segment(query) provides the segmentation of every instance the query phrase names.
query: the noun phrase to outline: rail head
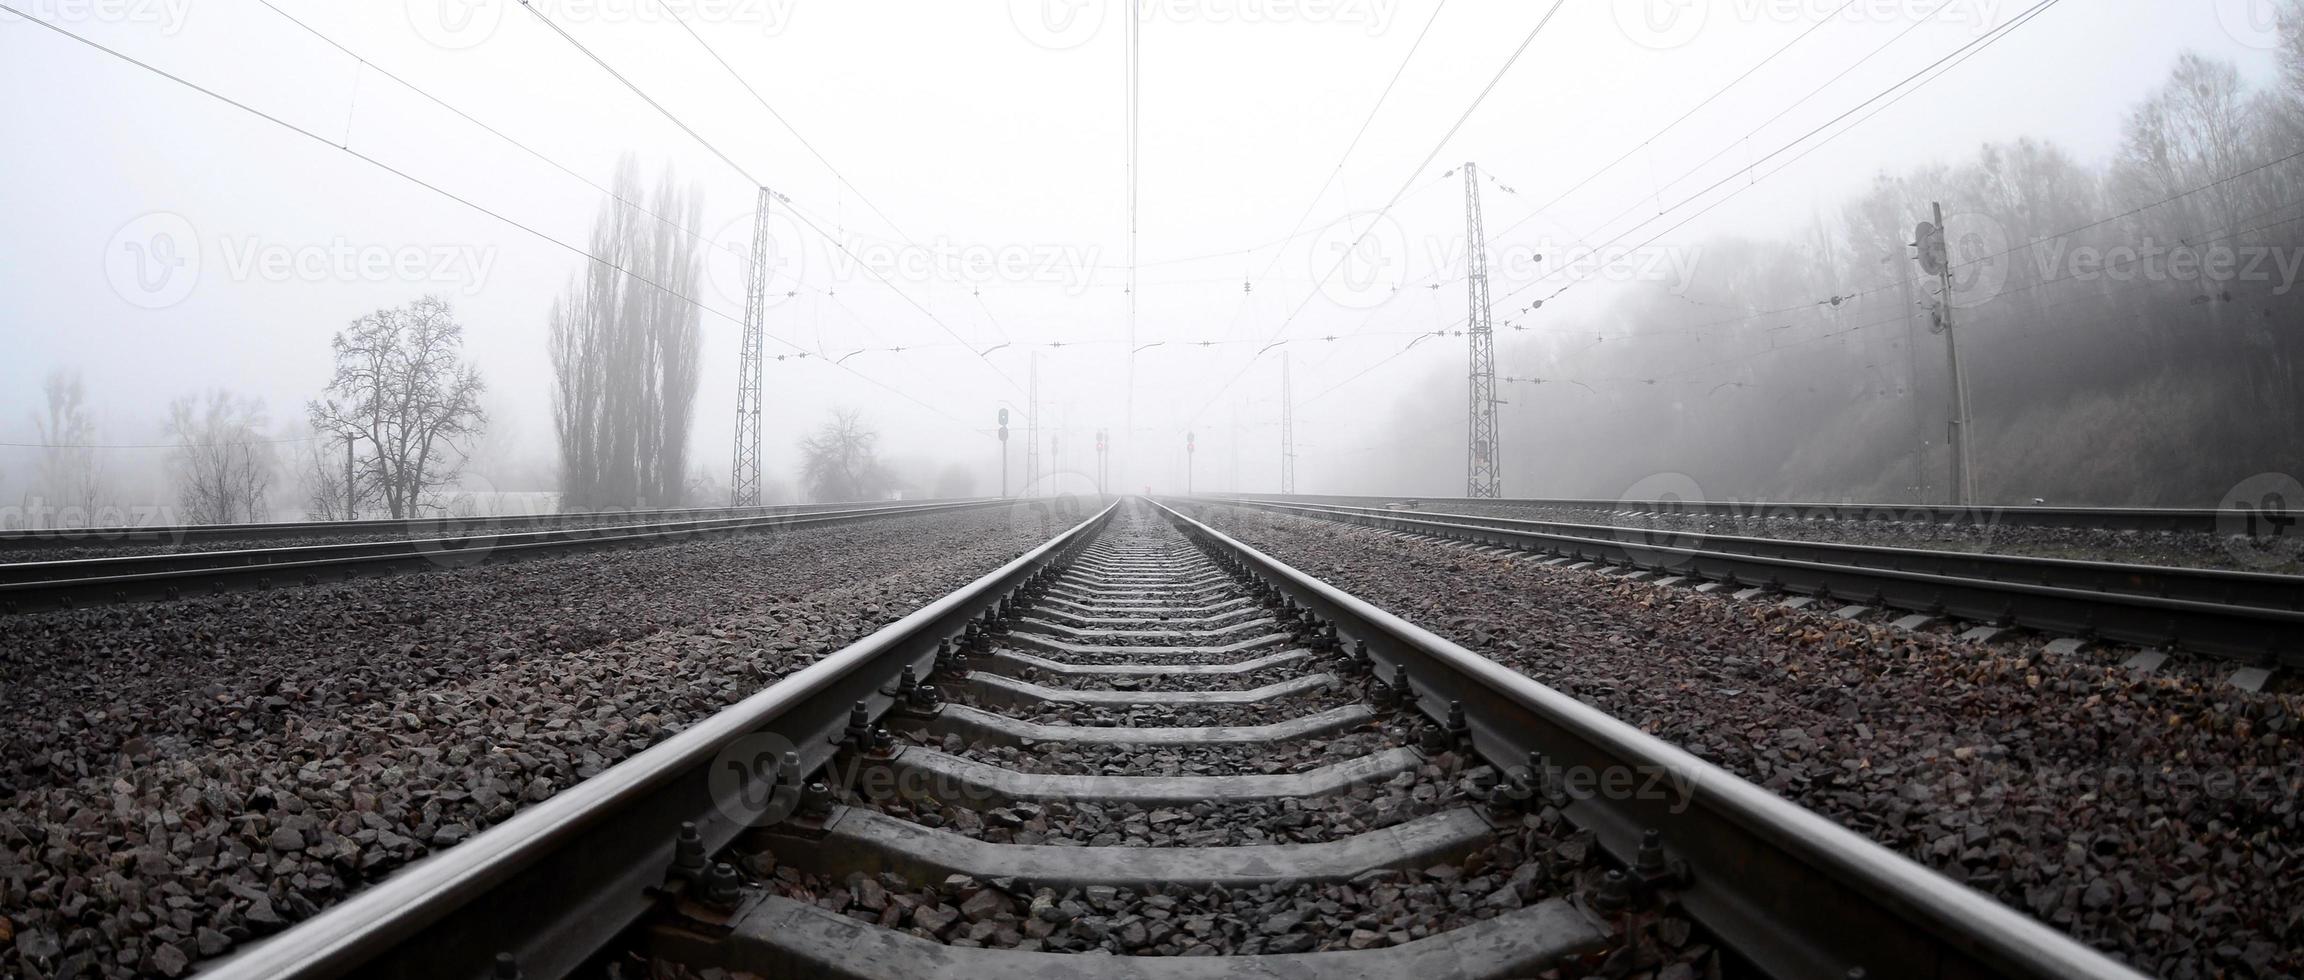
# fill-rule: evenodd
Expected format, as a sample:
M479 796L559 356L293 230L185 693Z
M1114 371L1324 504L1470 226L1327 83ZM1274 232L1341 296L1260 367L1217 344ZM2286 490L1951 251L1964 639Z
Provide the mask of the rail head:
M1956 505L1802 501L1564 498L1486 498L1324 494L1234 494L1236 498L1297 502L1394 501L1410 499L1436 503L1499 505L1548 509L1680 514L1741 520L1766 519L1846 521L1890 521L1960 526L2007 526L2199 533L2214 533L2229 513L2219 508L2093 507L2034 504L2010 505Z
M527 976L559 976L571 972L655 903L648 891L664 879L681 823L695 823L708 854L728 844L765 809L742 788L714 782L710 770L721 753L749 736L765 736L799 754L798 774L813 772L831 757L852 703L862 701L877 715L894 700L885 690L906 665L927 678L940 641L959 636L972 618L1016 593L1039 570L1074 553L1108 520L1118 504L1110 504L1025 554L800 671L449 849L421 860L320 914L203 971L204 976L233 979L362 976L420 978L489 977L498 953L510 953Z
M1682 904L1768 973L1783 977L1843 977L1859 966L1871 977L2142 977L2062 933L1570 696L1560 693L1279 561L1162 503L1160 507L1190 535L1326 620L1347 644L1357 644L1388 680L1393 668L1405 668L1418 709L1439 721L1453 703L1462 704L1476 750L1502 770L1521 769L1539 758L1550 771L1590 773L1593 792L1564 800L1562 811L1630 865L1646 829L1658 829L1668 850L1689 869L1678 895ZM1621 772L1634 790L1609 792Z

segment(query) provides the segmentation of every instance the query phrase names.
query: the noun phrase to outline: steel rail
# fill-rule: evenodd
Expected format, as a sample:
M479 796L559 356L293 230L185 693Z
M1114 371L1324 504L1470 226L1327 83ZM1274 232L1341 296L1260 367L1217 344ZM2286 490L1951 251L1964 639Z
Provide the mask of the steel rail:
M1516 778L1510 786L1543 795L1626 864L1639 870L1644 834L1655 829L1665 850L1658 878L1691 913L1766 972L1777 977L1845 977L1858 967L1874 978L2141 977L2053 929L1632 726L1465 649L1162 505L1172 520L1216 559L1259 579L1335 629L1343 645L1364 655L1382 679L1405 683L1418 710L1445 725L1459 707L1476 752Z
M1611 538L1645 548L1661 544L1804 561L1923 572L2006 582L2019 582L2101 592L2113 592L2276 609L2304 610L2304 576L2232 570L2060 558L1948 549L1928 549L1859 543L1730 535L1698 531L1587 524L1481 514L1420 510L1412 512L1332 505L1317 507L1266 501L1266 505L1327 514L1350 513L1406 517L1450 524L1502 528L1572 538Z
M660 901L650 891L665 881L683 822L696 826L705 854L715 853L781 803L739 777L712 778L737 754L738 772L787 783L813 772L833 757L853 705L862 702L875 719L894 703L892 686L906 668L928 678L939 648L1077 553L1114 511L1112 504L1024 555L777 683L446 851L427 857L276 937L262 941L201 973L219 980L338 977L477 978L496 976L496 957L506 953L522 975L551 978L572 972ZM785 748L797 754L797 765L779 765L769 777L741 765L756 758L780 759Z
M1503 498L1419 497L1411 495L1249 494L1235 497L1305 503L1392 502L1411 500L1447 505L1467 504L1525 506L1532 508L1666 514L1750 520L1767 518L1811 521L1892 522L1981 527L2000 526L2182 532L2215 534L2220 519L2244 519L2246 515L2214 508L2077 507L2044 505L1973 506L1967 507L1922 504L1677 500L1640 500L1581 498ZM2304 521L2304 510L2290 510L2290 516Z
M294 546L277 548L188 552L0 564L0 614L71 608L87 602L119 602L177 598L203 589L213 593L366 577L412 568L444 568L578 551L646 546L695 538L836 525L869 520L999 506L1000 500L825 511L801 515L778 515L601 527L559 528L545 531Z
M1542 552L1729 584L1763 587L1831 599L2152 647L2165 646L2248 661L2304 666L2304 577L1812 542L1707 536L1691 532L1653 532L1670 540L1659 544L1646 529L1558 524L1473 515L1408 515L1390 511L1333 508L1234 498L1221 503Z
M258 541L337 537L355 535L444 536L485 528L504 530L551 527L566 524L614 522L637 523L801 514L880 507L900 507L928 503L980 501L995 498L959 498L952 500L804 504L755 507L705 507L557 513L551 514L324 521L22 529L0 530L0 552L147 545L177 545L225 541Z

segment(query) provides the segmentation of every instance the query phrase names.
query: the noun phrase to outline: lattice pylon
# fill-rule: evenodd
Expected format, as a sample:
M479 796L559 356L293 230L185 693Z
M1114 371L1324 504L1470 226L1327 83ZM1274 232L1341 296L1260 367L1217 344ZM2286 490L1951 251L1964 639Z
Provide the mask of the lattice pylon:
M747 293L737 386L737 405L731 480L731 505L739 507L756 507L761 505L763 380L767 265L767 253L770 246L769 215L771 191L761 186L758 193L751 254L746 279Z

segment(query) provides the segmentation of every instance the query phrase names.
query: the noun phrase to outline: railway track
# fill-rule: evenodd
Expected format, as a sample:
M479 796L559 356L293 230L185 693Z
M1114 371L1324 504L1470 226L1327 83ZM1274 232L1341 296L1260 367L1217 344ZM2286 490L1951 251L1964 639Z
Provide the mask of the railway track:
M1554 555L1559 563L1594 562L1714 590L1750 591L1752 595L1787 592L1856 610L1893 609L1925 617L1949 616L1995 627L2020 626L2079 639L2099 639L2217 655L2253 664L2304 665L2304 577L2276 574L1671 531L1429 511L1403 512L1379 508L1298 504L1258 497L1202 501Z
M1637 500L1586 498L1417 498L1418 502L1444 511L1468 504L1512 506L1534 509L1603 512L1629 516L1657 514L1744 520L1777 519L1837 522L1893 521L1949 526L2067 528L2217 534L2220 520L2232 516L2217 508L2099 508L2040 505L1960 505L1692 500ZM1241 495L1238 499L1321 505L1381 505L1406 499L1402 497L1313 494ZM2287 516L2304 519L2292 506Z
M1741 964L1781 977L2134 976L2062 935L1750 784L1163 507L1137 500L1102 511L1026 555L716 716L213 968L213 976L559 976L607 962L806 976L1506 976L1654 967L1723 942Z
M1005 505L1005 500L966 501L819 509L804 513L769 512L697 519L512 531L496 528L373 540L263 548L193 551L0 564L0 614L28 613L110 602L168 600L185 596L346 581L409 570L465 566L584 551L645 547L698 538L758 533Z
M111 548L199 546L224 542L302 541L318 539L371 537L410 538L461 537L488 531L508 532L595 525L626 525L794 515L916 505L898 502L783 505L745 508L719 507L656 509L497 516L214 524L22 529L0 531L0 555Z

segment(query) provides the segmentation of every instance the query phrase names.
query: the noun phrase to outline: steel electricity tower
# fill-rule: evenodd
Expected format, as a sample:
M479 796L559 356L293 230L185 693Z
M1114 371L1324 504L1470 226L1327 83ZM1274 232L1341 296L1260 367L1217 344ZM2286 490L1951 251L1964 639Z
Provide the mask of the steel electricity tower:
M762 470L762 395L764 326L771 191L763 186L758 192L752 248L746 282L747 294L740 356L731 486L731 504L738 507L759 507Z
M1295 454L1293 440L1293 423L1292 390L1288 352L1283 350L1281 362L1281 395L1280 418L1281 449L1280 493L1291 494L1295 492Z
M1498 430L1495 367L1487 263L1476 164L1466 163L1467 277L1470 307L1467 324L1470 353L1470 386L1467 496L1478 498L1500 497Z

